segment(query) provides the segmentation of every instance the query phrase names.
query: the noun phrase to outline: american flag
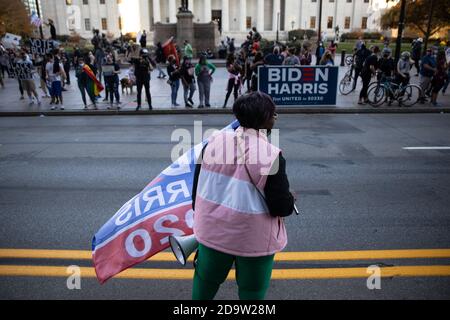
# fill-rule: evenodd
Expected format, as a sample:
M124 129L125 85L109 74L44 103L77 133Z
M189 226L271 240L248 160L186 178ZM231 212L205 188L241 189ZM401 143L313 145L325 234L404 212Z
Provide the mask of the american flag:
M36 27L40 27L42 25L42 21L37 14L33 11L30 17L30 21L32 25Z

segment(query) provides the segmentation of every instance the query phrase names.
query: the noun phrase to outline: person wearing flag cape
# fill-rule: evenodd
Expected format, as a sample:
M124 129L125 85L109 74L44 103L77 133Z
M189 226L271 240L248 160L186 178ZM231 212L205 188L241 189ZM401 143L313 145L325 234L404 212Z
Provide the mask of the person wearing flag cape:
M89 108L87 106L86 95L86 91L93 105L95 110L97 110L96 97L103 89L102 85L95 76L95 75L91 68L86 62L85 64L84 58L80 57L77 64L76 69L76 76L78 85L82 98L85 110Z
M270 96L259 91L239 97L233 105L233 113L241 125L234 131L223 131L212 138L203 150L200 163L196 165L192 192L194 215L194 233L199 244L198 250L194 265L195 269L192 296L194 300L213 299L220 286L226 279L234 262L236 270L236 277L240 299L260 300L264 298L269 285L275 253L280 251L287 245L287 236L283 218L293 213L295 200L289 189L289 184L286 172L286 162L282 155L281 150L269 142L268 138L276 120L275 105Z
M193 294L193 299L213 299L220 285L226 278L232 263L236 263L240 299L263 299L269 285L274 255L286 246L287 240L283 217L290 215L294 207L294 199L290 191L285 169L286 165L280 149L268 142L268 136L276 118L275 106L269 95L257 92L239 98L232 109L237 119L224 128L190 149L152 180L143 190L128 201L97 231L92 240L92 256L97 278L102 284L119 273L153 256L169 247L169 236L188 236L194 233L200 244L196 265ZM223 140L232 143L226 147L227 152L217 153ZM224 155L232 162L223 162L219 159L214 159L213 154ZM240 153L233 155L232 150L238 148ZM204 154L200 162L198 156Z

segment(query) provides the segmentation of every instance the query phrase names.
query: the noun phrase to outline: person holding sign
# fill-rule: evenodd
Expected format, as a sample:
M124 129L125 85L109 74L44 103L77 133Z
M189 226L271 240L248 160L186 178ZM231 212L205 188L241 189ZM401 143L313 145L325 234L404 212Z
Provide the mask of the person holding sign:
M116 99L117 109L120 109L120 105L119 82L120 66L113 61L112 55L108 55L106 58L106 62L103 66L103 72L105 83L107 90L106 92L109 94L110 104L109 109L113 108L114 96ZM108 96L105 97L108 98Z

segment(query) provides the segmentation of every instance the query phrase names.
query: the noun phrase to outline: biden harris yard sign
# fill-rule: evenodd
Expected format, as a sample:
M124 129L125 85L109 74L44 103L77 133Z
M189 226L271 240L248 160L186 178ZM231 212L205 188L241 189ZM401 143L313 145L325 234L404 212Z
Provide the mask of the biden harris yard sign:
M146 260L157 253L169 247L169 235L179 236L192 234L193 230L192 189L195 165L203 147L207 142L206 140L192 148L162 172L139 193L123 205L117 212L95 235L92 242L93 260L98 280L103 283L118 273L138 263ZM240 124L235 121L222 130L235 130Z
M258 72L258 89L263 92L269 94L272 98L276 105L335 105L336 103L338 72L338 66L260 66Z

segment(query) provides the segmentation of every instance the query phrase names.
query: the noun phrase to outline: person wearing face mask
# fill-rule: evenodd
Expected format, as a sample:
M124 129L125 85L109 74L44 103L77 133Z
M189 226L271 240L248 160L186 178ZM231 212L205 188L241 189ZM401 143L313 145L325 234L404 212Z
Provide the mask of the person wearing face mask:
M84 105L84 109L87 110L86 91L93 105L95 110L97 110L96 100L93 88L93 83L91 78L88 73L90 69L91 76L95 76L93 72L85 62L84 58L80 57L78 61L77 65L75 69L75 73L77 80L78 87L81 94L83 103Z
M319 65L323 55L325 53L325 49L322 42L320 42L319 45L316 50L316 65Z
M119 82L120 66L114 62L112 56L108 55L106 59L106 63L103 66L103 71L105 83L107 89L105 94L109 93L110 106L107 108L110 109L113 107L114 97L115 97L117 105L117 109L120 109L120 105Z
M194 233L199 244L195 265L192 296L193 300L206 300L213 299L221 285L227 277L233 263L235 264L239 298L257 300L263 299L269 286L275 253L282 251L287 243L287 236L283 218L289 216L294 209L295 199L289 189L289 183L286 173L286 162L280 149L270 143L268 137L277 117L275 105L270 96L259 91L240 96L233 105L233 112L240 125L236 130L224 130L210 138L195 169L192 194L194 214Z
M193 101L193 97L196 90L195 77L194 75L195 71L195 66L192 64L191 59L186 56L183 59L182 64L180 70L182 86L183 86L184 97L185 107L188 108L193 108L194 103Z
M393 76L395 69L395 62L393 58L391 56L391 50L388 48L384 48L382 51L382 57L378 62L378 68L380 72L378 79L379 81L383 78L390 78Z
M375 74L378 67L378 59L379 47L374 45L371 49L371 55L367 57L364 62L363 67L361 72L361 76L363 84L360 94L358 104L366 104L368 101L368 97L367 93L371 78Z
M410 79L410 74L411 66L413 63L412 59L411 61L411 56L409 52L406 51L401 54L401 58L399 60L397 64L396 74L395 81L398 84L402 84L400 85L405 86L409 83Z
M436 66L437 66L435 57L433 55L432 49L428 48L426 52L426 55L421 59L420 76L420 86L422 90L422 95L420 99L420 103L425 103L426 100L425 95L426 90L428 90L431 84L431 80L434 74L437 70Z

